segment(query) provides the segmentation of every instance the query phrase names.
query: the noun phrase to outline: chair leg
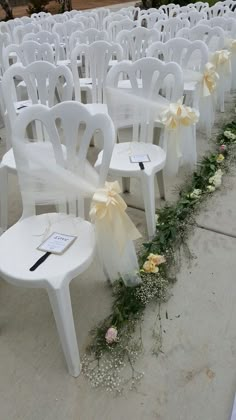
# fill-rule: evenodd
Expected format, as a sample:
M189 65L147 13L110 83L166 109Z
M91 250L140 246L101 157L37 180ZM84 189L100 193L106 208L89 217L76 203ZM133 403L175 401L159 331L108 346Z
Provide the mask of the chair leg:
M159 172L156 175L158 185L160 196L160 198L164 200L166 199L165 194L165 190L164 177L163 170Z
M130 178L128 177L122 177L122 185L123 193L130 193Z
M146 218L147 225L148 235L150 239L154 236L156 230L155 221L155 194L154 177L143 174L142 178L141 179L142 186L142 190L144 201L145 210Z
M75 329L70 296L69 286L65 286L60 289L55 290L49 288L48 293L54 316L61 343L68 368L70 374L75 377L78 377L80 373L80 360L78 346L77 342Z
M8 226L8 173L7 168L3 167L1 168L0 169L0 233L1 233L7 230Z

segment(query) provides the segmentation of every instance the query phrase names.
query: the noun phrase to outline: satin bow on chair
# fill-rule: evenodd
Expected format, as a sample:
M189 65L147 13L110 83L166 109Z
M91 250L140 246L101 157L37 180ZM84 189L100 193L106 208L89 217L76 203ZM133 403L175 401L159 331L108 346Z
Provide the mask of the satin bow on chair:
M121 255L126 245L127 241L132 241L137 239L141 237L141 235L129 217L126 212L127 205L123 199L119 194L121 193L121 189L119 184L116 180L115 182L106 182L104 187L97 189L93 196L91 205L90 214L91 219L97 226L101 220L102 220L108 228L109 225L114 234L114 237L118 245Z
M181 125L185 126L189 126L194 124L198 121L199 117L199 115L198 111L190 107L183 104L183 100L181 99L176 103L172 103L168 106L166 110L161 113L160 118L161 122L169 129L174 130L178 129Z
M226 45L227 49L233 53L235 53L236 51L236 40L234 39L227 39L226 41Z
M205 67L205 68L202 79L202 96L207 97L205 96L209 96L216 90L218 79L219 81L219 76L217 72L216 71L216 67L211 63L207 63Z
M216 52L212 54L211 61L212 63L215 67L217 72L221 74L227 75L231 73L231 52L225 49L225 50L214 51Z

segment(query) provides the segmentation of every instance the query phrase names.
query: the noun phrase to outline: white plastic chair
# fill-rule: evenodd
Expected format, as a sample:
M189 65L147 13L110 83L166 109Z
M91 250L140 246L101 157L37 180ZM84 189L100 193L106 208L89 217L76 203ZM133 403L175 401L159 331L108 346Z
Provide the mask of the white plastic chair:
M32 21L31 17L26 16L22 16L20 19L23 23L25 25L29 23L32 23Z
M206 12L207 10L208 19L210 19L214 17L221 16L222 16L227 13L231 11L230 10L226 4L225 6L222 2L218 2L213 6L207 9Z
M41 30L41 31L45 31L52 32L52 30L55 24L56 24L56 20L51 16L38 22L39 26L40 24Z
M57 33L51 33L47 31L39 31L39 32L34 34L34 33L27 34L23 37L23 41L33 40L39 43L49 43L53 48L54 49L55 63L58 63L60 54L60 39Z
M179 18L186 20L186 19L189 21L190 25L191 28L196 26L197 24L203 20L207 20L207 15L204 8L201 12L199 12L193 9L192 9L187 13L183 13L179 15Z
M170 18L167 20L160 20L154 25L153 29L155 29L161 33L161 39L164 43L170 39L174 38L179 30L183 28L190 27L190 22L186 19L181 19L173 17L174 18Z
M80 360L69 290L71 280L86 270L93 260L95 252L95 237L93 225L83 219L83 214L74 215L74 210L76 203L69 204L69 211L72 215L51 213L35 216L35 205L37 201L37 196L30 201L26 200L23 193L23 217L0 237L0 276L12 285L46 289L55 319L62 348L70 375L77 377L80 373ZM28 124L35 120L41 121L48 133L48 140L47 144L38 143L41 153L50 153L53 161L57 161L58 165L65 166L70 170L74 171L75 154L82 168L86 157L91 137L96 130L100 130L103 134L104 142L104 156L99 175L99 184L104 185L114 142L114 129L111 119L106 115L91 115L83 105L75 102L68 102L54 106L51 110L42 105L36 105L27 110L19 117L14 128L14 143L23 142ZM47 237L53 232L76 235L77 239L62 256L50 255L48 259L34 271L29 271L30 266L35 263L42 254L37 248L44 239L44 233ZM61 144L60 134L56 123L59 119L64 131L68 154L64 156ZM83 133L78 129L82 123L84 128ZM34 147L31 142L23 147ZM30 165L29 161L25 158L25 164Z
M71 71L65 66L57 66L44 61L39 62L34 62L25 67L18 64L12 65L4 74L2 80L2 89L3 99L5 108L4 113L9 126L8 135L11 135L17 119L20 113L25 109L39 103L44 104L51 107L59 101L67 101L72 99L73 91L73 79ZM8 223L7 215L8 211L7 193L8 191L8 172L15 173L16 167L12 148L3 157L0 166L1 170L0 193L0 227L3 231L7 229ZM17 94L17 88L15 84L15 78L22 79L26 87L28 98L23 101L18 101ZM40 126L36 126L36 132L40 135L42 139L45 138ZM11 144L11 138L8 138L8 144ZM65 83L61 83L64 79Z
M110 42L116 42L117 35L122 31L125 30L131 30L136 27L139 26L139 22L138 21L134 21L127 17L122 20L111 22L108 26L108 27L107 31Z
M148 29L152 29L156 23L160 20L167 20L168 18L169 17L165 14L157 11L154 13L149 13L151 14L146 13L139 16L139 21L138 19L139 25L139 26L143 26L147 28Z
M16 27L19 26L23 26L23 22L19 19L15 18L15 19L8 20L5 24L6 29L10 36L11 41L14 42L13 32ZM3 23L2 21L1 24Z
M180 8L180 6L176 4L171 3L167 5L164 5L160 6L160 8L158 10L162 11L170 17L171 16L171 12L173 8L174 9Z
M201 41L192 41L182 38L173 38L165 43L159 42L154 43L147 49L147 56L151 57L162 58L164 62L176 62L180 66L183 71L184 83L184 92L186 96L185 101L189 106L199 109L199 98L198 85L196 81L191 81L188 75L186 83L185 80L185 72L191 70L203 73L206 63L208 62L209 54L207 46Z
M2 76L5 70L4 68L3 61L3 51L4 51L6 46L10 44L10 37L8 33L1 33L0 31L0 77Z
M56 23L51 31L58 34L60 41L60 58L65 60L65 59L69 60L70 58L70 52L69 41L71 34L75 33L76 30L82 31L84 30L84 26L81 22L77 22L72 20L61 23Z
M210 51L214 52L214 51L223 49L224 48L225 40L225 36L224 31L220 27L216 27L212 28L205 25L200 25L200 24L192 28L184 28L179 31L178 30L177 37L182 37L188 39L192 41L199 40L201 40L206 43Z
M92 11L95 15L96 13L96 19L97 29L102 30L103 28L103 21L106 17L110 15L110 11L109 9L100 7Z
M54 53L52 47L47 43L40 44L40 43L33 41L25 41L18 45L16 44L11 44L6 47L3 53L3 61L4 69L7 70L12 64L12 56L14 56L15 62L21 63L24 67L25 66L35 61L47 61L53 64L54 62Z
M70 38L69 39L69 46L70 54L74 48L77 44L88 44L88 45L96 41L98 41L102 40L107 41L108 39L108 35L106 31L100 31L94 28L90 28L83 31L79 31L79 30L71 34Z
M111 13L103 19L103 27L102 29L107 31L109 24L112 22L124 20L124 16L123 14L115 13Z
M73 50L71 54L71 66L74 80L75 92L75 99L81 102L81 94L80 90L86 90L88 97L86 102L94 104L104 104L104 94L103 90L108 70L109 69L111 60L115 57L117 61L121 61L123 53L122 49L119 44L114 44L103 41L97 41L89 45L81 44L83 45L77 45ZM78 70L78 56L80 61L84 55L85 69L85 78L79 77ZM105 104L100 109L107 113L107 108Z
M109 171L111 176L124 178L123 187L124 191L129 191L129 184L127 178L133 177L138 178L141 182L141 189L144 200L147 227L149 238L155 234L155 194L154 181L156 173L161 198L165 197L164 183L162 171L165 165L166 154L159 146L153 144L153 129L156 124L157 114L154 121L150 116L149 111L144 107L140 116L134 115L134 123L132 127L132 139L130 143L122 142L115 144L111 160ZM179 66L175 63L170 63L166 64L155 58L143 58L132 63L128 61L122 61L110 69L106 81L107 87L110 87L119 89L119 81L123 74L127 75L130 83L129 93L155 101L159 93L163 91L168 79L168 94L167 99L175 102L183 95L183 85L182 72ZM130 155L138 155L148 154L152 162L145 163L145 170L140 170L139 165L130 162ZM112 97L108 101L109 112L113 118L112 106ZM101 164L102 152L101 152L95 165L99 167ZM113 111L116 112L116 106L114 105ZM135 98L134 100L134 114L135 112Z
M83 22L81 23L83 24L85 29L94 28L96 28L96 21L94 17L90 15L90 14L86 16L84 12L83 14L75 15L74 19L79 22Z
M199 1L199 2L194 3L193 5L195 9L199 12L209 8L209 4L208 3Z
M23 41L23 37L28 33L35 33L39 32L40 28L40 26L35 23L27 23L29 24L18 26L16 26L13 31L13 42L19 44Z
M52 13L46 12L38 12L40 13L35 13L31 14L31 19L40 22L45 19L53 15L50 14Z
M130 59L131 61L135 61L141 58L145 57L148 46L153 42L160 40L160 32L154 29L147 29L143 27L137 27L130 31L126 30L121 31L117 36L117 42L122 46L124 53L124 59Z

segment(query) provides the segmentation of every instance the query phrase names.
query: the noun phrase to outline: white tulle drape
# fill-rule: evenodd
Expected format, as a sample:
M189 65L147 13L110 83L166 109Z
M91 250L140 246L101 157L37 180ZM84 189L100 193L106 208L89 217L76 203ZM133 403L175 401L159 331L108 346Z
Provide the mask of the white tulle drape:
M197 110L184 105L182 99L174 103L159 95L153 99L145 98L132 93L128 90L112 88L106 88L106 96L109 112L116 128L117 129L128 127L132 127L136 137L132 137L134 141L153 142L153 127L158 126L164 128L161 145L167 154L165 170L168 175L176 175L181 165L186 164L192 167L196 164L197 157L196 150L196 142L195 133L193 127L198 120L200 114Z
M32 203L41 204L64 203L65 199L69 202L78 199L91 198L91 204L90 215L95 227L95 232L98 252L105 272L111 281L115 281L121 277L127 286L135 286L141 282L137 257L133 241L141 236L133 223L126 213L126 205L120 194L120 188L118 182L105 183L103 187L99 186L99 176L95 169L86 161L83 165L83 176L81 176L80 165L76 171L76 158L74 161L73 172L56 163L54 156L54 152L48 141L45 148L45 143L37 144L37 154L34 144L20 141L14 141L14 149L23 199L26 206Z

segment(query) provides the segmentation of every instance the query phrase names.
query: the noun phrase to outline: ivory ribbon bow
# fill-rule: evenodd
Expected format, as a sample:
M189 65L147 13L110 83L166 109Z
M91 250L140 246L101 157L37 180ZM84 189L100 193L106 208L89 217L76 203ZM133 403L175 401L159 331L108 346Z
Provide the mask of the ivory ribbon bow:
M216 90L218 79L219 81L219 76L217 72L216 71L216 67L210 62L205 65L205 69L203 74L202 83L202 96L207 97L205 96L209 96Z
M199 112L196 110L190 107L183 104L183 99L179 99L176 103L171 103L166 110L163 111L160 115L160 119L163 124L169 129L173 130L178 129L181 125L185 126L189 126L192 125L198 121L199 117Z
M236 52L236 40L234 39L227 39L226 41L226 45L227 49L234 53Z
M123 199L119 194L121 191L118 181L113 182L106 182L104 188L101 188L96 191L93 196L91 205L90 214L91 220L96 224L102 221L106 223L112 230L114 234L114 238L118 243L119 248L121 255L124 250L127 241L132 241L137 239L141 237L141 235L129 217L126 212L127 205Z
M219 73L226 75L230 74L231 72L231 52L230 52L227 50L220 50L218 51L214 51L216 52L212 55L211 60L212 64L216 67L216 71Z

